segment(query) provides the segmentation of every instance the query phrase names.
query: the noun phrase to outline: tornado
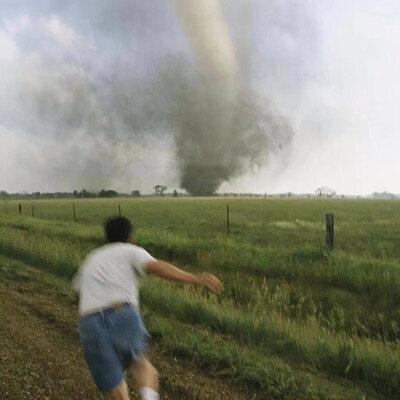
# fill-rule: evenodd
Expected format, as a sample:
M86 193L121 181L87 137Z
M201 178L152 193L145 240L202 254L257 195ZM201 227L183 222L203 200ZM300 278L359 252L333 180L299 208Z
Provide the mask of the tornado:
M223 183L244 173L255 165L259 165L265 162L267 153L272 147L271 139L285 140L292 135L289 125L281 118L276 118L266 105L262 110L257 104L257 98L251 89L249 84L239 83L238 74L238 63L234 44L227 21L224 17L219 0L172 0L175 10L192 51L196 67L196 75L192 81L182 86L172 124L175 137L177 163L180 169L181 186L191 194L197 196L206 196L213 195Z

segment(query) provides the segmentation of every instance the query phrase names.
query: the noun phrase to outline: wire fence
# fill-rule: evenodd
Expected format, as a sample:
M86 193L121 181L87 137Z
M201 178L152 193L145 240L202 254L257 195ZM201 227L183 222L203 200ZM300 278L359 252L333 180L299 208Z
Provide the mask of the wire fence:
M333 213L327 213L325 217L325 240L327 247L331 249L334 247L335 235L335 219ZM23 214L30 215L35 219L35 206L33 202L29 203L18 203L17 213L22 216ZM231 225L230 206L226 204L226 233L227 237L230 237L231 231ZM72 221L76 223L78 220L78 215L76 206L73 200L71 207L71 217ZM4 210L6 214L11 213L7 201L4 201ZM123 215L122 210L121 204L118 204L117 210L117 215L121 217ZM28 212L24 212L24 205Z

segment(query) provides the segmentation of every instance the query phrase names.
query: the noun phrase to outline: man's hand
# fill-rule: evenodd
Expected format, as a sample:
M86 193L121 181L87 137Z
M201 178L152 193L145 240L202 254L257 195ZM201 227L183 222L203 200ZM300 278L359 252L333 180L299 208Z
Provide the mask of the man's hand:
M220 293L223 289L223 286L221 282L218 278L211 274L207 273L204 273L199 276L198 277L198 284L203 286L207 288L211 291L216 293Z

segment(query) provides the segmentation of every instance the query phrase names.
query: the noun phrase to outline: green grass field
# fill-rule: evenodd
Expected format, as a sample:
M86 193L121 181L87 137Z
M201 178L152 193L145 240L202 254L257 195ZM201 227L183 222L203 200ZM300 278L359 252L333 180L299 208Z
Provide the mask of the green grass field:
M75 200L77 222L73 223L72 200L34 202L35 219L31 215L31 202L9 202L0 210L0 276L30 278L32 268L47 271L50 284L69 294L68 282L88 252L103 243L101 224L106 217L118 214L118 204L123 214L133 221L139 243L151 253L192 271L211 271L223 279L225 290L221 295L213 295L201 290L155 279L143 280L141 299L145 321L154 339L171 355L190 360L203 369L255 391L265 393L266 398L287 399L400 399L400 202L363 200L237 199L145 198L141 199ZM334 250L328 250L325 245L325 215L328 211L335 214L336 238ZM226 235L226 204L230 206L230 237ZM23 216L18 216L18 203L23 204Z

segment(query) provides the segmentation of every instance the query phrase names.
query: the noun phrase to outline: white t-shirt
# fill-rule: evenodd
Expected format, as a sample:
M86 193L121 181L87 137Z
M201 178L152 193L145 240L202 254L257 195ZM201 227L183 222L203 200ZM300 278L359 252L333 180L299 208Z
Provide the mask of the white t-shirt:
M151 255L142 248L128 243L122 243L118 242L105 245L95 250L89 254L73 280L73 288L80 294L79 311L80 315L83 316L111 307L113 305L126 302L138 307L139 305L138 277L144 275L146 264L155 260Z

